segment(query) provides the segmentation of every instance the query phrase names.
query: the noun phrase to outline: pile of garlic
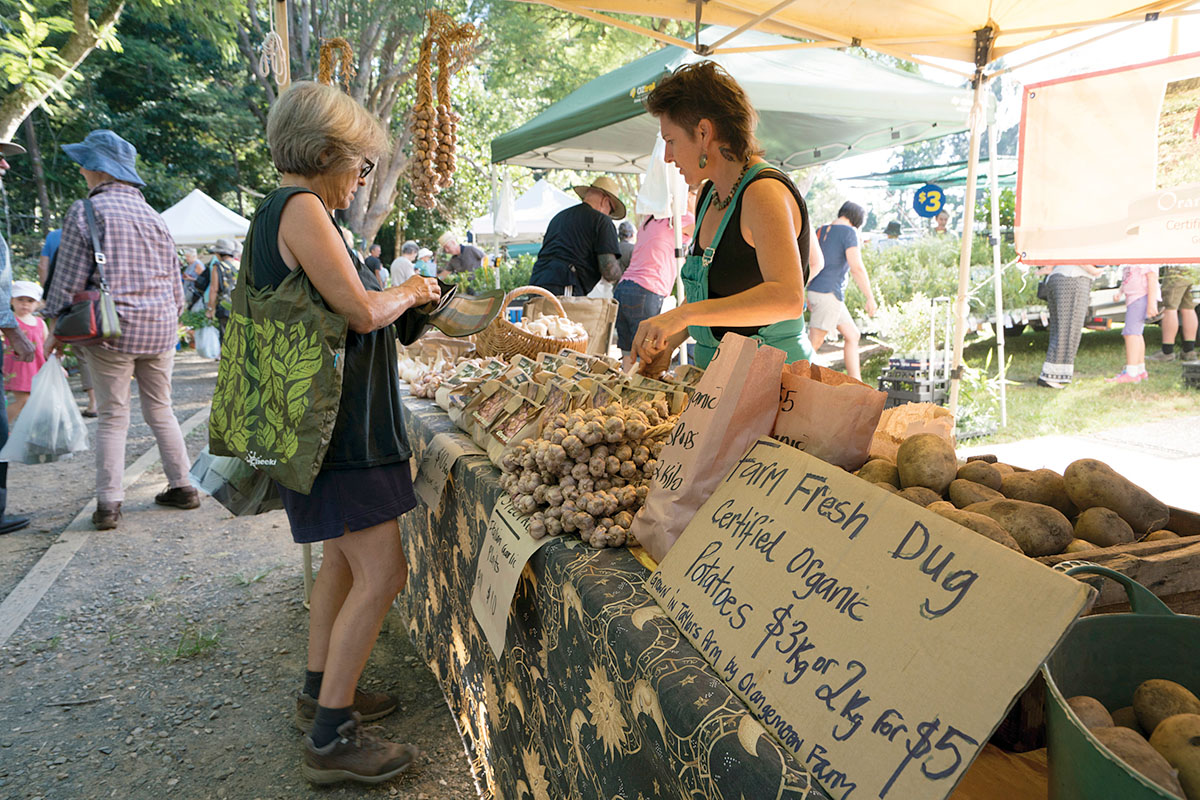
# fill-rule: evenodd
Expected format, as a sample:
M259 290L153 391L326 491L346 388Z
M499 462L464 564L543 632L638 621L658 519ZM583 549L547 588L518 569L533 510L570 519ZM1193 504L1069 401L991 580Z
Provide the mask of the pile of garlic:
M481 366L484 359L471 359L459 358L452 361L441 357L431 366L409 357L402 357L399 361L399 372L401 380L409 384L411 396L419 398L432 399L443 381L452 376L458 366L468 360Z
M515 324L520 328L531 334L545 338L572 340L587 338L587 330L583 325L561 316L550 315L538 317L534 319L523 319Z
M535 538L573 532L593 548L614 547L637 543L628 536L632 518L645 502L660 452L678 417L670 415L665 399L628 406L613 402L602 409L578 410L555 416L544 428L540 438L519 444L501 458L501 487L509 493L521 513L532 515L530 531Z

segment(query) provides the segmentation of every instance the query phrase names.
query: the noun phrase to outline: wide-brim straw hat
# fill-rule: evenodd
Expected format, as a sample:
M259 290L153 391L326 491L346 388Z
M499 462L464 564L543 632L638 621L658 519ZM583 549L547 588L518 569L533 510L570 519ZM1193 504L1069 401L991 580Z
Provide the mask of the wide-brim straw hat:
M610 215L613 219L618 220L624 219L626 215L626 207L617 194L618 187L614 180L607 176L602 176L594 181L590 186L578 185L572 187L581 200L585 198L587 193L591 189L596 189L605 193L612 203L613 209Z

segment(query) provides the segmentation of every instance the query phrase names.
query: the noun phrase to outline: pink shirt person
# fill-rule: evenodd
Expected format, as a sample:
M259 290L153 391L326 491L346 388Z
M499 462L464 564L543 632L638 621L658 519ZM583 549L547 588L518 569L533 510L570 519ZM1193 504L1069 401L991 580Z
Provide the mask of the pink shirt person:
M644 223L638 233L636 244L630 259L629 266L622 275L622 280L629 280L638 284L648 291L664 297L671 294L675 282L677 265L674 253L675 243L674 231L669 218L652 218ZM694 224L694 215L686 212L681 219L681 225L685 228ZM685 235L683 241L686 247L689 238Z

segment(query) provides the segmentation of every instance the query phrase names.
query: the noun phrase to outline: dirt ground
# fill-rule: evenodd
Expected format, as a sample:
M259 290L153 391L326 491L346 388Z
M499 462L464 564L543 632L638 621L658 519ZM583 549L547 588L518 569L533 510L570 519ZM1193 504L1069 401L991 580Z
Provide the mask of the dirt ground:
M299 775L301 735L291 723L295 694L303 676L307 630L300 548L291 542L283 512L235 519L209 497L194 512L157 508L152 497L166 482L157 464L127 490L120 529L93 533L0 652L0 800L118 798L345 798L358 796L465 799L477 796L454 723L432 674L416 656L399 613L391 612L364 675L363 686L397 692L401 710L379 722L386 737L415 743L424 753L413 772L377 789L348 784L318 790ZM34 516L30 529L0 537L0 598L8 595L92 496L95 467L90 452L75 460L35 466L10 465L10 511ZM182 421L208 405L216 367L186 351L177 362L174 392L176 414ZM126 462L131 463L154 442L135 406ZM205 426L187 437L193 457L206 443Z

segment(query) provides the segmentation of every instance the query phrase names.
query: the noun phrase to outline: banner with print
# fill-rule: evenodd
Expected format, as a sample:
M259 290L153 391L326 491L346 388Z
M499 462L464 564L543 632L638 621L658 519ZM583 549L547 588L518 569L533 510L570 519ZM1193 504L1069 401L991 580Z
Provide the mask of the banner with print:
M1024 90L1016 213L1016 248L1030 264L1200 263L1200 52L1149 63L1029 85Z

